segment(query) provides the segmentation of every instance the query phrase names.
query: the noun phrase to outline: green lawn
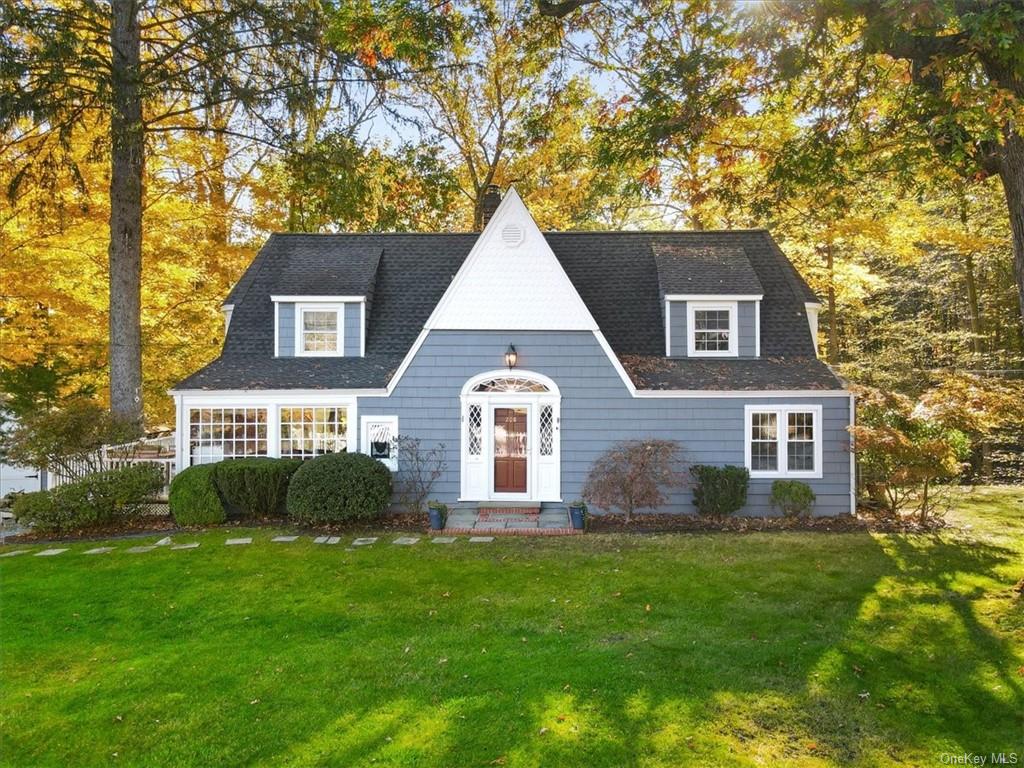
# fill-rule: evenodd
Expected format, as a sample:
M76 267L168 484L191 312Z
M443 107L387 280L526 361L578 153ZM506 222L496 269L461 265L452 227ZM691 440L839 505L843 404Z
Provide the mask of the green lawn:
M660 535L498 540L490 544L394 546L389 537L366 549L269 542L271 531L257 530L249 547L225 547L226 530L199 535L200 549L127 554L124 541L112 555L82 556L86 543L52 559L23 556L2 560L0 762L20 766L136 765L539 766L822 765L941 765L941 753L1024 753L1024 609L1011 588L1024 574L1024 491L982 489L964 497L954 516L972 530L935 537L853 534Z

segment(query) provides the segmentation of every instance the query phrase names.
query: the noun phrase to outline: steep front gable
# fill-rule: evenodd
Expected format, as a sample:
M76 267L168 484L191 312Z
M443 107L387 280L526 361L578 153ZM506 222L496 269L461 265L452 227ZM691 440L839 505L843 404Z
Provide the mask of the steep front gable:
M426 330L543 330L598 331L598 325L516 191L511 187L425 325Z

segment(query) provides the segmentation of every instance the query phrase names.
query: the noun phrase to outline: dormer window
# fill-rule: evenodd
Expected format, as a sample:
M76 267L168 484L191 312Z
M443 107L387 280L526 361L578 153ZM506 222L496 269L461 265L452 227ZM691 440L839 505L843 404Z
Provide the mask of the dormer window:
M298 317L296 346L297 354L301 356L343 356L344 322L343 305L298 305L297 310Z
M737 320L737 302L713 302L687 301L688 321L688 355L692 357L734 357L738 355Z

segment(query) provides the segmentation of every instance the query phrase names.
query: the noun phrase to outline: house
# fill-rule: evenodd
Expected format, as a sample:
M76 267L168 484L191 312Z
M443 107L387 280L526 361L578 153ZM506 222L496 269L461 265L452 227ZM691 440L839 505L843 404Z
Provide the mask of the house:
M431 494L455 507L483 502L555 506L577 499L593 459L619 439L654 437L678 440L690 462L746 465L752 475L747 513L768 513L770 485L775 478L799 478L814 488L818 516L848 512L853 509L853 460L847 428L853 419L853 395L816 354L818 300L765 230L698 232L541 232L514 189L501 198L492 192L489 220L480 234L275 234L269 239L224 303L226 338L221 356L171 390L177 404L178 468L234 456L309 456L328 451L363 451L396 468L393 439L399 433L446 445L449 466ZM692 513L690 493L675 493L667 510Z

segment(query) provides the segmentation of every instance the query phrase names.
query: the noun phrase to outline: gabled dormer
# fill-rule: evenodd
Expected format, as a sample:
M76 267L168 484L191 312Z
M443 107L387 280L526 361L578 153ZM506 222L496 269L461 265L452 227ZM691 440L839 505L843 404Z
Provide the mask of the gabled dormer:
M742 248L718 246L695 246L659 243L653 245L663 314L666 356L680 358L760 358L760 305L764 292L756 273Z

